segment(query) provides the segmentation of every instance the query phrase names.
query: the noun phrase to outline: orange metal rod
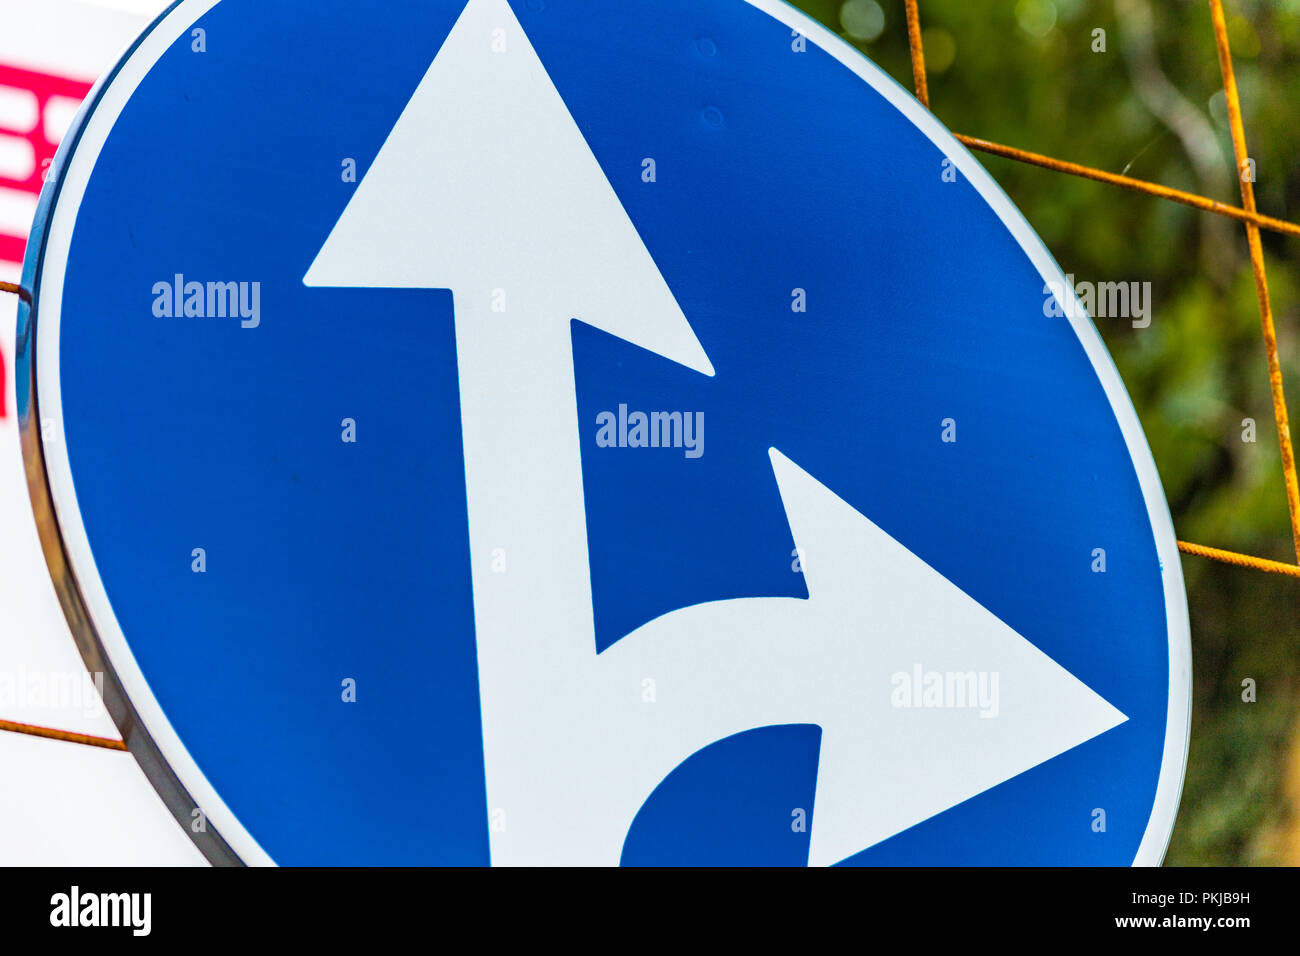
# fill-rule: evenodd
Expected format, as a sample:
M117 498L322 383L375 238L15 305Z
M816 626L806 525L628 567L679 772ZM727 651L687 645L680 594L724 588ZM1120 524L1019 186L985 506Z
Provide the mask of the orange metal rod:
M18 284L7 282L0 282L0 292L6 292L18 295L22 300L30 305L32 302L32 296L27 290Z
M1297 476L1275 328L1268 287L1260 233L1256 225L1247 223L1247 237L1259 304L1275 418L1278 431L1295 551L1300 561L1300 485ZM1250 164L1246 145L1238 91L1233 69L1225 19L1221 0L1209 0L1222 75L1244 209L1253 213L1256 209L1253 188L1253 172L1248 172Z
M1252 569L1296 577L1300 577L1300 566L1293 565L1215 548L1179 541L1178 546L1183 553Z
M4 731L42 738L79 744L117 751L126 752L128 748L124 742L119 740L48 728L0 719L0 731Z
M1300 225L1260 214L1253 207L1248 210L1202 196L1147 181L1120 175L962 134L953 135L969 148L1036 166L1120 187L1169 200L1285 234L1300 236Z
M905 0L905 7L910 51L917 99L929 109L928 88L917 0Z

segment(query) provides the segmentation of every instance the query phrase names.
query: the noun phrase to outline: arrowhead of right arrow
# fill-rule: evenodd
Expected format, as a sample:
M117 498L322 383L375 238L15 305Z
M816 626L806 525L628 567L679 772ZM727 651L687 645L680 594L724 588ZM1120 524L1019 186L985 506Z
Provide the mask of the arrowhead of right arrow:
M811 865L833 864L971 798L1128 720L1124 715L976 601L777 450L770 449L771 460L796 544L803 556L811 603L823 605L819 620L833 620L838 637L829 645L841 660L827 662L828 667L857 667L861 694L853 699L826 700L820 721L823 731L810 850Z

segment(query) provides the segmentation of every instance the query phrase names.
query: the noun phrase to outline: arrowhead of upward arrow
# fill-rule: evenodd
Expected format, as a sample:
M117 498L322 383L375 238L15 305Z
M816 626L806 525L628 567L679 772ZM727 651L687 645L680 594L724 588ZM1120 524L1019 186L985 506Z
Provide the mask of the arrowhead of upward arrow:
M710 376L712 365L506 0L472 0L454 27L306 275L307 286L452 289L458 314L483 312L484 321L499 320L501 313L487 309L497 289L505 293L506 311L565 326L574 318Z

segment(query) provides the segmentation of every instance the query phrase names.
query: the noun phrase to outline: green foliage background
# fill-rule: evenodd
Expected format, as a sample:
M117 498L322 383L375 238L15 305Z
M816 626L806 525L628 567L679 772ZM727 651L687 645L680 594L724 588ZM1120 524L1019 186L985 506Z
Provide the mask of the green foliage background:
M1295 561L1253 278L1242 224L1184 206L991 156L976 154L1037 230L1065 272L1093 281L1151 281L1153 323L1140 331L1123 319L1097 322L1138 410L1161 474L1179 538L1283 561ZM1209 8L1207 0L920 0L932 109L948 128L963 133L1241 204ZM1167 863L1183 865L1300 863L1300 617L1300 580L1187 557L1184 562L1191 616L1195 674L1191 748L1182 805ZM1256 194L1260 212L1300 223L1300 0L1225 0L1250 156L1256 161ZM908 89L913 87L902 0L794 0L796 5L851 42ZM1300 279L1296 267L1300 240L1266 232L1264 242L1291 417L1300 421ZM1241 701L1242 680L1257 681L1258 702ZM1257 421L1257 443L1242 441L1245 418ZM1105 31L1105 51L1095 50L1098 29Z

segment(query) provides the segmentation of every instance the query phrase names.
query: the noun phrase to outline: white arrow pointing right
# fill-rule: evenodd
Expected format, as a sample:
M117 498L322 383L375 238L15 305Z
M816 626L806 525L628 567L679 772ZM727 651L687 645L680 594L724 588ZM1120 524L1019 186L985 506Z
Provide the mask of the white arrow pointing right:
M654 785L690 751L752 727L786 723L817 723L823 728L809 853L811 865L830 865L958 804L1122 723L1128 719L1049 657L777 450L771 450L772 464L794 539L804 559L808 600L767 598L721 601L675 611L651 622L602 653L603 681L615 686L633 686L646 675L656 680L657 702L651 707L605 705L628 722L620 733L627 746L617 768L632 792ZM971 689L966 677L983 678L997 693L990 709L965 693L964 706L899 706L894 675L912 676L920 668ZM632 793L601 792L608 805L640 802ZM913 704L923 704L919 686Z

